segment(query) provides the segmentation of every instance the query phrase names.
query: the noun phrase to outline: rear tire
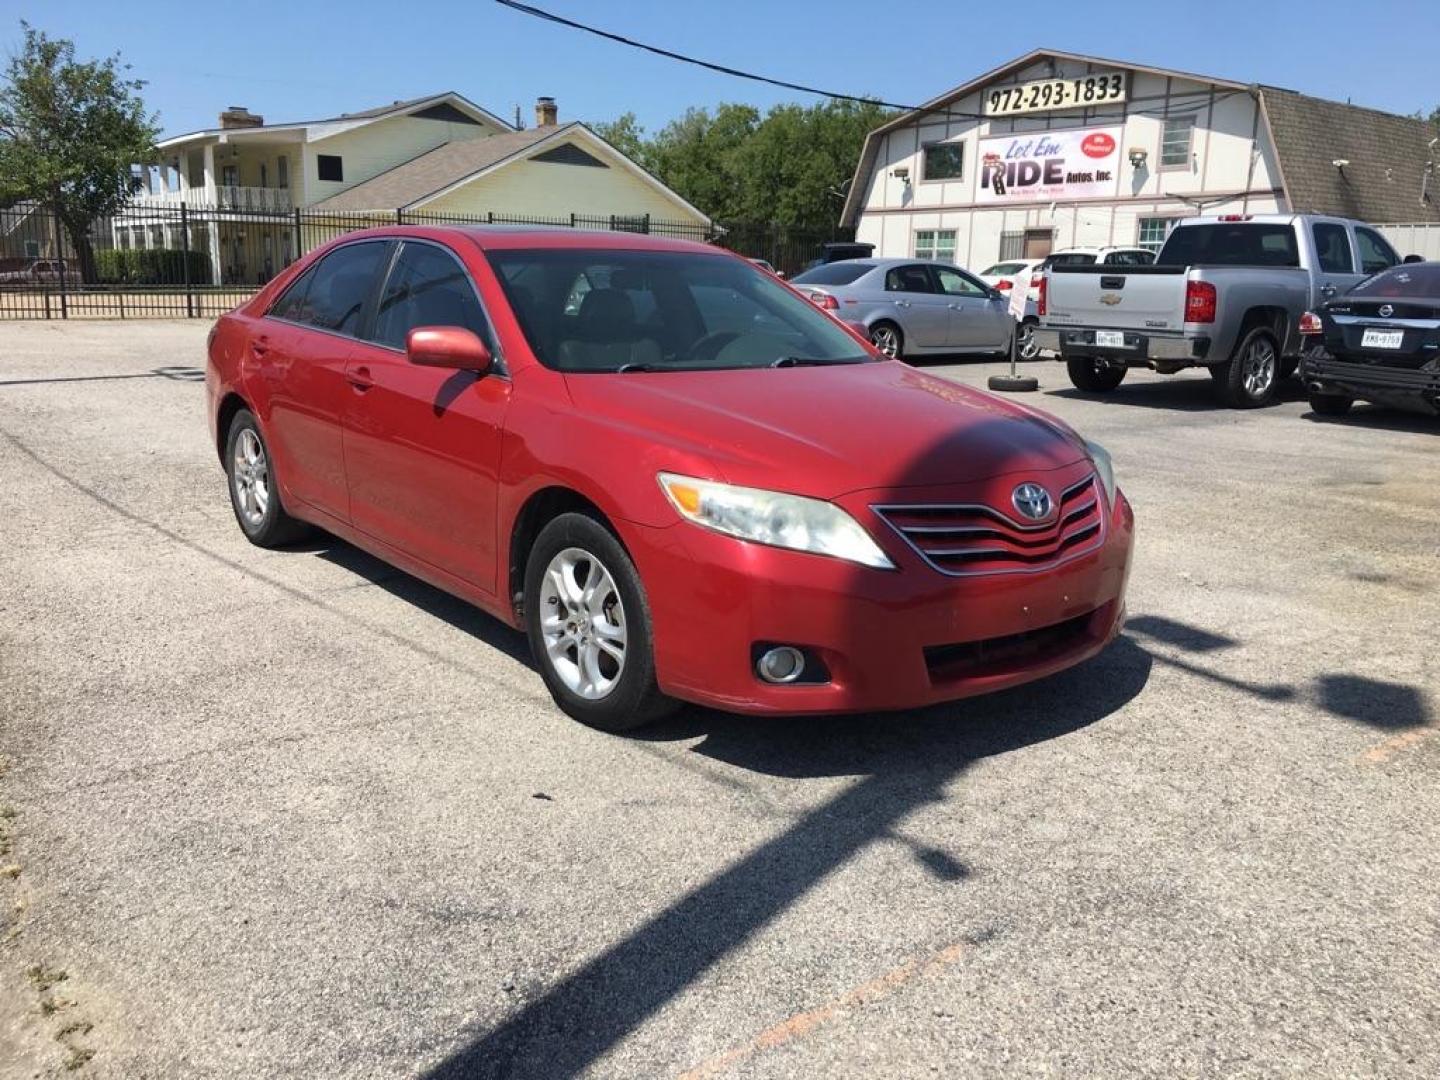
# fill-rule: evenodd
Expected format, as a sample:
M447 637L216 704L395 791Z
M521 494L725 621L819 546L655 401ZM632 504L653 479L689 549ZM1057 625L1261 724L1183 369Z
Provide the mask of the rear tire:
M271 455L254 415L247 409L239 409L232 419L226 439L224 462L232 508L242 532L251 543L263 548L281 547L302 539L311 531L311 527L293 518L285 511Z
M1127 374L1127 367L1104 364L1093 357L1073 357L1066 360L1067 370L1070 380L1075 387L1083 391L1094 393L1108 392L1118 387Z
M1281 359L1274 334L1266 327L1254 327L1239 343L1228 362L1209 368L1221 401L1232 408L1256 408L1274 404L1281 376Z
M904 353L904 335L898 325L888 321L881 321L873 325L869 331L871 343L883 354L897 360L903 359Z
M680 704L660 693L655 675L650 612L642 583L629 555L610 530L588 514L570 512L556 517L541 530L527 558L524 594L525 623L532 654L547 688L562 712L589 726L611 733L633 730L674 710Z
M1354 403L1354 399L1343 395L1319 393L1311 393L1308 398L1312 411L1318 415L1334 417L1342 416L1349 412Z
M1037 325L1037 319L1025 319L1017 329L1016 351L1018 359L1027 361L1037 358L1040 352L1040 348L1035 338L1035 332Z

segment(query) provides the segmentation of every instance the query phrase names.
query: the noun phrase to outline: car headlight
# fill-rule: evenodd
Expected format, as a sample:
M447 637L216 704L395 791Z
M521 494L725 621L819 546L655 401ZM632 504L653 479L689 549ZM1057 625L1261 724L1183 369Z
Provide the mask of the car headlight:
M1101 445L1086 440L1085 446L1091 458L1106 494L1107 505L1114 506L1116 486L1113 464L1110 454Z
M735 537L782 548L825 555L883 569L894 569L893 563L858 522L840 507L820 499L727 484L661 472L657 480L671 503L684 518L696 524Z

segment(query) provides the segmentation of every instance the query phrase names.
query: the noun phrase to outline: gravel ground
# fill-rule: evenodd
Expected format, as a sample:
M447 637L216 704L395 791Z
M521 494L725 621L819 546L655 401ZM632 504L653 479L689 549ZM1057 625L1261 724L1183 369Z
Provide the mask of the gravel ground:
M694 709L639 739L605 737L553 710L516 633L337 541L266 553L242 541L203 421L203 324L159 323L7 324L0 331L0 785L0 1075L187 1076L557 1076L1440 1075L1440 756L1435 629L1440 623L1440 423L1367 409L1341 424L1316 420L1297 392L1264 413L1214 409L1205 376L1135 376L1105 401L1072 393L1057 364L1033 364L1044 388L1031 398L1111 448L1140 528L1126 635L1098 660L1036 686L921 713L830 720L752 721ZM976 384L997 367L967 363L930 369Z

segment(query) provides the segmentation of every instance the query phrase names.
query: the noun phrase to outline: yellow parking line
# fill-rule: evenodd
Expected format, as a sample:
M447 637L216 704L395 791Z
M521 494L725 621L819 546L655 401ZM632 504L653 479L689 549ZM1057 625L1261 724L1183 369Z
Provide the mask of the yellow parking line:
M1397 735L1374 746L1362 755L1363 760L1369 763L1383 763L1403 751L1435 734L1440 728L1428 726Z
M926 958L913 959L834 999L813 1009L798 1013L765 1030L745 1044L735 1047L680 1074L679 1080L699 1080L714 1076L731 1065L755 1054L781 1046L805 1035L836 1017L843 1009L873 1003L918 977L930 976L957 962L967 949L965 943L946 947Z

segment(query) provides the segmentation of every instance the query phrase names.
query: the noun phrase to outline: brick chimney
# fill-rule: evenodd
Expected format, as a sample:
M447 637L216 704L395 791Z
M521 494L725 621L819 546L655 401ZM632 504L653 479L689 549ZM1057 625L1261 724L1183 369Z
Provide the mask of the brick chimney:
M537 127L556 126L558 122L558 110L554 97L542 96L537 98L535 109L535 121Z
M263 116L250 113L247 107L232 105L218 115L221 129L250 128L262 126L264 122Z

